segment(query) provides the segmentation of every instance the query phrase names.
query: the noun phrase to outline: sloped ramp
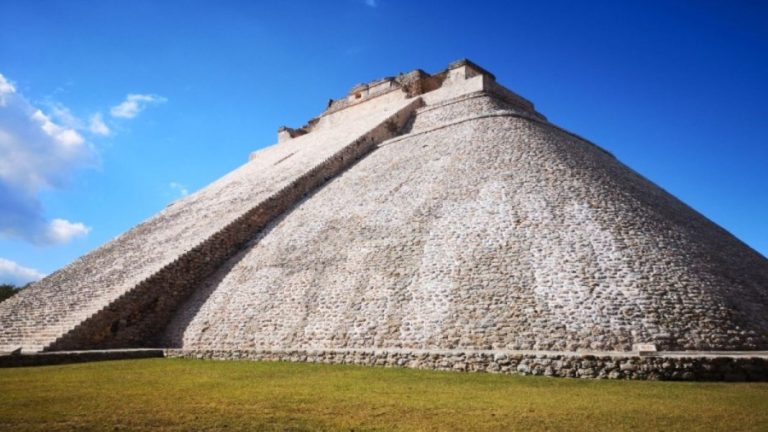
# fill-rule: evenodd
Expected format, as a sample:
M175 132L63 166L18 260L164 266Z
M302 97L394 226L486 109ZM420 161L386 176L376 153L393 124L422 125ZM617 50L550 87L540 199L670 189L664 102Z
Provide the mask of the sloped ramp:
M258 152L252 160L204 189L172 204L155 216L0 304L0 351L11 351L20 347L25 352L143 346L151 345L173 311L194 289L202 279L214 271L269 222L309 193L365 155L375 144L396 135L421 102L420 98L408 99L395 95L380 103L377 110L351 109L344 113L344 121Z

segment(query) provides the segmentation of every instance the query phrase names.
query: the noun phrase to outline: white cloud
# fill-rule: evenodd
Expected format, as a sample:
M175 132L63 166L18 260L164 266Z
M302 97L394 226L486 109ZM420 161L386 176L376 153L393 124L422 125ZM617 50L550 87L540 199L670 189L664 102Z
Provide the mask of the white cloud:
M4 106L6 102L5 101L5 95L15 93L16 89L1 73L0 76L0 106Z
M40 242L46 244L61 244L69 242L73 238L87 235L92 229L81 223L75 223L62 219L53 219L49 224L43 235Z
M29 282L36 281L44 277L46 275L34 269L22 266L11 260L0 258L0 283L10 283L16 285L23 285Z
M152 104L158 104L166 102L166 98L160 96L148 94L128 94L123 102L111 108L110 112L113 117L124 118L130 119L135 117L149 105Z
M60 124L31 104L9 84L3 76L0 86L3 90L3 103L0 107L0 237L20 238L38 244L57 244L88 232L88 228L80 224L57 219L49 222L39 199L40 192L45 189L63 187L73 172L93 164L95 155L82 136L74 128ZM65 117L69 112L62 107L54 117Z
M31 116L39 125L41 129L58 143L61 147L71 150L76 150L85 143L85 139L74 129L60 126L54 122L40 110L36 110Z
M111 132L109 128L103 120L101 113L96 113L91 116L89 122L89 131L94 134L104 136L108 136Z
M168 185L173 191L178 193L181 197L187 196L189 193L189 191L187 187L177 182L172 182Z
M370 7L377 7L377 0L365 0L365 4Z
M3 74L0 74L0 93L14 93L15 91L15 87L5 78Z
M48 104L51 112L51 116L56 122L64 127L76 130L80 130L84 129L84 125L83 121L73 114L70 109L60 103L53 102Z

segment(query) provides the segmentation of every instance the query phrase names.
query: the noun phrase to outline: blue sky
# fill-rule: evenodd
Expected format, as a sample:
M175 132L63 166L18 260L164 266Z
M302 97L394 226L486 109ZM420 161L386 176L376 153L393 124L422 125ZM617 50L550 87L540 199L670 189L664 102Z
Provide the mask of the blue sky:
M365 0L265 2L245 1L8 1L0 7L0 281L19 283L53 271L142 221L185 193L191 193L245 162L250 151L273 143L280 125L298 126L322 111L328 99L343 96L353 84L419 68L435 73L454 60L466 57L495 73L499 82L533 101L551 121L591 140L768 256L768 9L758 1L520 2L478 2Z

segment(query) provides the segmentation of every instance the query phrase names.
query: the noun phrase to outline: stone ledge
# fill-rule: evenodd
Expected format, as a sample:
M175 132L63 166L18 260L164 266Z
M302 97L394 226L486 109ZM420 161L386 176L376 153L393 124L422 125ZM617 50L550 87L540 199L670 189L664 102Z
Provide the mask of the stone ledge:
M527 120L533 123L539 124L566 134L595 148L607 155L615 159L615 155L609 151L575 133L549 122L545 119L536 117L524 112L519 112L512 109L504 109L486 113L475 114L460 118L435 126L423 129L414 130L398 136L379 144L379 147L396 143L411 138L471 121L488 118L501 117L509 117ZM484 90L474 92L460 95L431 105L427 105L419 109L418 114L428 112L434 109L440 108L472 99L482 97L489 97L504 102L502 98L490 91Z
M630 352L499 351L483 350L474 351L381 349L377 350L355 349L273 350L199 350L165 349L165 357L218 360L282 361L393 367L404 367L448 371L499 373L577 378L657 380L704 381L768 381L768 352L680 352L668 353L660 352L652 356L643 356Z
M151 358L159 358L164 356L164 351L161 349L118 349L114 350L65 351L53 352L47 352L27 354L20 354L4 353L0 354L0 367L11 367L34 366L53 365L100 361Z

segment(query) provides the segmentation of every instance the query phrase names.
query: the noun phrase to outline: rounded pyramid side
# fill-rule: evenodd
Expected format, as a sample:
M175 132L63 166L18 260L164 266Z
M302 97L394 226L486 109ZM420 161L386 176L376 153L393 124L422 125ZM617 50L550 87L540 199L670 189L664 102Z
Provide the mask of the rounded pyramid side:
M385 144L275 222L196 293L166 332L172 346L207 349L392 348L441 349L630 350L634 343L654 343L662 350L768 350L768 261L736 238L597 147L555 127L502 110L495 98L486 95L426 109L417 115L414 132Z

